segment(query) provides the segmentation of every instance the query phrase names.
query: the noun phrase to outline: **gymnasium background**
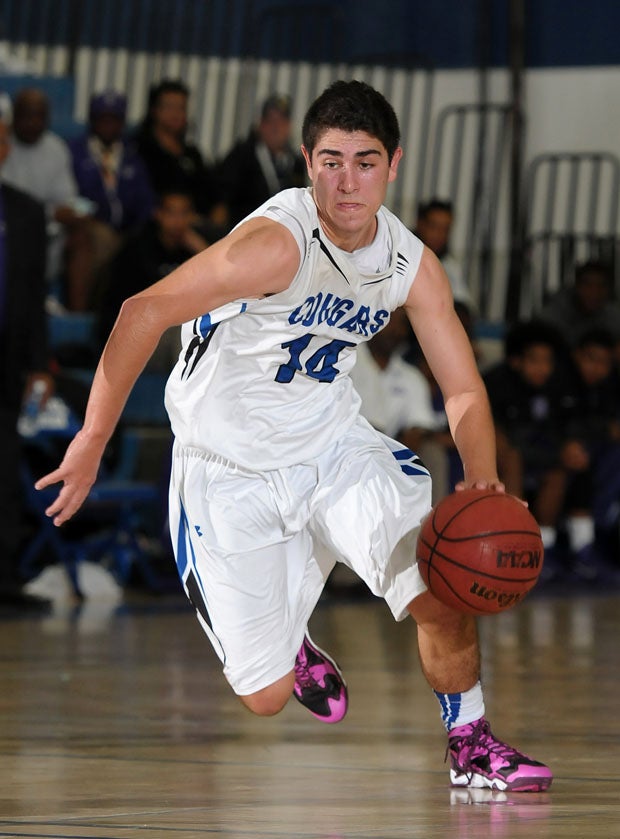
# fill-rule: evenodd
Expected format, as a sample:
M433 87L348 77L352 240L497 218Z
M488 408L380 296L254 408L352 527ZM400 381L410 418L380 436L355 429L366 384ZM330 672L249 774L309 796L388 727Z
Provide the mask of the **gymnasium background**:
M0 0L0 88L10 93L34 74L52 96L54 128L67 137L81 129L91 93L112 87L127 93L131 123L143 117L149 85L165 77L180 77L191 87L192 135L206 155L214 160L227 151L237 137L246 133L262 99L275 90L293 95L296 137L303 112L315 95L334 78L362 78L380 89L392 100L401 120L406 157L388 202L408 224L413 224L418 200L435 195L455 201L456 219L452 250L465 264L483 319L491 324L532 312L555 287L570 280L575 261L598 255L618 266L618 199L620 186L620 4L615 0L417 0L317 2L253 0Z

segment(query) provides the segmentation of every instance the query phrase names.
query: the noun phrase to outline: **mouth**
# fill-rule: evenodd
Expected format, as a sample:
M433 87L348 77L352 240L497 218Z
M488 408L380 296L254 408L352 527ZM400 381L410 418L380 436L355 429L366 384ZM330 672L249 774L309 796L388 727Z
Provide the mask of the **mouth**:
M336 207L340 210L344 212L351 212L362 209L364 205L356 202L338 202Z

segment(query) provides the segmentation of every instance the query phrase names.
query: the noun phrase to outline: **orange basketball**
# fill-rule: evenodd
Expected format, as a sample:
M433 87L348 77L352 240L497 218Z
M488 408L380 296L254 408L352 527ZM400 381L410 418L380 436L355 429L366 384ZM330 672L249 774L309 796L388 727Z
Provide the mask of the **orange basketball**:
M422 522L417 545L418 564L422 577L432 594L447 605L462 612L478 615L498 613L517 604L535 585L542 569L544 552L538 524L527 508L516 497L487 490L470 489L453 493L440 501Z

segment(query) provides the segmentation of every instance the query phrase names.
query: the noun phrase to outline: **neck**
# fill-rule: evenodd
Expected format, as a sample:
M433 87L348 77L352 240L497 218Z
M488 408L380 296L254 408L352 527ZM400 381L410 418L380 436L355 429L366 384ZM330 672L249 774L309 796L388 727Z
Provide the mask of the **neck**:
M349 233L334 229L327 219L323 218L319 210L319 220L323 231L329 240L337 247L349 253L351 253L372 243L376 235L378 224L376 216L368 226L362 230Z

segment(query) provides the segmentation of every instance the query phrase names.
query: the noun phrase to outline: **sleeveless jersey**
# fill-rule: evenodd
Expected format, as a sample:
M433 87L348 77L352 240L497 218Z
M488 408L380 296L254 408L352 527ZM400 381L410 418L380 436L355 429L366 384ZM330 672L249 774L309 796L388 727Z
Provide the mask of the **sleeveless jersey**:
M273 470L309 461L327 449L357 419L360 401L348 374L355 362L355 348L385 326L393 310L405 302L419 266L424 245L385 207L379 208L380 226L386 229L391 252L384 254L384 271L368 274L359 272L350 256L330 242L322 231L310 189L287 189L270 199L247 218L265 216L285 225L300 243L301 259L299 268L288 290L263 298L233 301L182 326L182 351L167 383L165 402L175 437L181 445L209 451L245 468L255 470Z

